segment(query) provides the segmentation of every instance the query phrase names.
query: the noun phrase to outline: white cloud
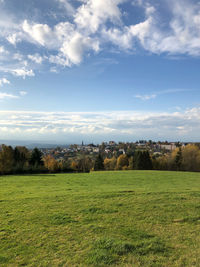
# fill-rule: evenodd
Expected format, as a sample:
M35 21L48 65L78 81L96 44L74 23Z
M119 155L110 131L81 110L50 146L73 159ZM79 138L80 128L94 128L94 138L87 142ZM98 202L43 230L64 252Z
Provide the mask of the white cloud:
M51 67L50 70L50 72L55 73L59 73L59 70L55 67Z
M200 54L200 7L198 4L194 4L187 1L171 1L171 18L167 26L169 28L163 29L162 26L162 17L161 19L162 14L158 13L158 12L154 6L148 4L144 4L138 3L145 9L146 18L144 21L134 25L126 26L121 28L117 27L110 28L108 29L104 28L103 32L103 36L107 38L116 45L123 49L134 49L135 41L139 41L140 45L146 50L155 53L159 54L163 53L174 54L186 54L194 56L199 56Z
M38 54L33 54L35 55L28 55L28 58L34 62L38 64L41 64L43 62L43 58Z
M9 98L18 98L18 96L11 94L0 92L0 100L1 100Z
M104 27L102 31L103 36L105 40L108 40L119 47L120 48L126 50L135 50L135 41L139 41L142 46L145 46L145 43L146 39L151 33L154 24L153 15L154 11L155 13L155 8L151 6L147 5L145 8L147 18L144 21L137 24L132 25L128 26L124 26L120 28L114 27L108 29Z
M66 66L71 66L71 64L67 58L66 60L66 56L65 58L62 53L59 53L59 54L55 56L56 55L51 55L49 58L49 62L52 63L59 65ZM53 69L55 69L54 67Z
M82 28L86 30L90 30L92 33L96 32L99 28L99 26L103 24L108 20L109 20L114 23L119 23L121 19L121 12L118 6L120 4L124 2L124 0L108 0L104 1L100 0L89 0L87 1L83 1L84 3L79 7L75 16L75 21L78 26L78 27Z
M122 30L117 28L106 29L105 27L102 31L102 35L106 42L108 40L121 48L126 50L128 49L132 49L132 36L128 27L126 27Z
M43 46L48 45L53 42L52 41L53 36L51 28L46 24L32 24L34 25L29 24L27 20L25 20L22 27L25 33L26 32L29 36L30 37L41 45Z
M19 53L15 53L13 56L13 59L18 61L22 61L24 58L24 56L23 55Z
M188 1L171 1L171 9L172 17L168 25L169 30L164 30L160 27L159 23L158 16L153 16L150 14L149 18L151 18L152 22L149 27L148 31L144 35L143 40L139 39L144 49L148 50L154 53L185 54L196 56L200 56L200 22L199 18L200 14L200 7L198 4L194 4Z
M1 78L3 79L0 79L0 87L4 85L5 84L10 84L10 81L5 78Z
M74 64L79 64L81 63L84 52L90 49L91 49L96 52L100 51L99 50L99 45L98 41L95 40L90 38L91 37L85 37L78 33L76 33L69 42L64 42L63 45L60 50L66 57L69 61L70 62Z
M20 76L24 78L24 80L26 76L35 76L34 72L32 71L34 70L27 70L24 68L20 68L22 69L14 69L9 71L14 74L16 76Z
M193 90L189 89L191 90L185 89L168 89L166 90L158 91L154 93L150 94L146 95L148 94L138 94L133 97L140 99L144 101L156 98L157 96L167 94L171 94L185 92L190 91L190 92Z
M15 44L21 41L21 33L14 33L9 35L8 35L6 39L7 39L7 41L13 45L17 45Z
M144 101L156 98L157 95L156 94L146 95L142 95L139 94L135 95L135 98L138 98Z
M7 52L6 51L4 47L2 46L0 46L0 54Z
M45 46L50 49L54 48L58 51L58 55L49 55L49 62L66 66L70 66L73 64L80 64L83 58L84 53L89 50L93 50L95 52L99 52L99 41L95 38L91 38L87 36L83 35L76 30L73 25L67 22L57 24L52 30L47 24L38 24L30 25L26 20L23 25L24 31L30 35L32 39L33 39L41 45ZM29 56L30 60L34 58Z

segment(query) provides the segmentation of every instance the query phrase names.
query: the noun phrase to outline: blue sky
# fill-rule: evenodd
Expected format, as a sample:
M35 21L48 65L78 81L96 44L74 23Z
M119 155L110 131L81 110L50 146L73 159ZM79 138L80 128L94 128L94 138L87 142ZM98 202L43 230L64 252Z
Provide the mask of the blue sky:
M117 141L133 141L140 139L194 141L199 141L200 133L200 59L200 2L193 0L163 0L159 1L127 0L25 0L0 0L0 139L30 140L63 143L84 142L99 142L113 139Z

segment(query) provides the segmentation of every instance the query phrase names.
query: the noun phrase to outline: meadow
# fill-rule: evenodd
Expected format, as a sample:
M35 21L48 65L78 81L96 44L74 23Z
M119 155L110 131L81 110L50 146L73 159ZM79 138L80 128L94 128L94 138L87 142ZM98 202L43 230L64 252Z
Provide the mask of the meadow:
M0 266L118 266L168 266L200 266L200 173L148 171L115 171L111 172L93 172L85 174L59 174L16 176L0 176Z

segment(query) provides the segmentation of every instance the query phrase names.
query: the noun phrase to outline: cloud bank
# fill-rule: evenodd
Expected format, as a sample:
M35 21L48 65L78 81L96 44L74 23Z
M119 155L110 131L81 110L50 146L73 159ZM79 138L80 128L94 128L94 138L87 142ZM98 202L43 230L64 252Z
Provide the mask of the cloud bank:
M86 113L74 112L39 112L17 111L0 111L0 134L2 139L12 138L20 140L23 133L23 140L53 140L59 142L81 142L82 138L88 141L100 141L112 139L119 140L126 140L133 141L139 139L171 140L192 141L197 141L199 137L200 125L200 108L192 108L182 112L166 113L150 113L127 111L122 111Z

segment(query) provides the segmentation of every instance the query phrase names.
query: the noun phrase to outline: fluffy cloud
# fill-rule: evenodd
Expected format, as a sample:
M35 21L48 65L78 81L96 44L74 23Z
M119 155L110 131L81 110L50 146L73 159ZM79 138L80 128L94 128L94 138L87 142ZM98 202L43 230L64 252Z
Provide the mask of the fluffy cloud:
M17 33L15 33L8 35L6 39L7 39L7 41L13 45L15 45L22 40L21 35L23 35L19 32Z
M121 12L118 5L124 2L124 0L108 0L104 1L100 0L89 0L87 1L83 1L84 3L79 7L75 16L75 22L78 26L80 28L88 30L92 32L93 33L97 31L100 25L104 24L107 20L109 20L114 23L119 23L121 18Z
M34 62L38 64L41 64L43 62L43 58L38 54L33 54L35 55L28 55L28 58Z
M1 129L7 129L7 133L9 134L16 129L25 136L31 138L42 138L42 136L50 138L61 138L68 137L73 138L73 134L79 136L79 141L81 141L82 136L88 136L88 132L96 140L102 141L112 137L113 138L117 137L118 139L133 140L140 138L169 139L174 140L175 135L177 140L197 140L200 127L200 108L192 108L182 112L166 113L153 113L129 111L115 112L117 111L109 112L83 113L57 112L34 112L12 111L0 111L0 133L2 133Z
M44 46L50 45L50 44L52 41L53 36L51 28L46 24L33 24L33 25L28 23L27 20L25 20L22 27L25 33L27 33L30 37L41 45Z
M200 18L199 20L200 12L200 6L196 3L191 2L187 1L170 1L170 6L171 18L164 29L158 21L162 21L161 15L153 6L147 5L146 10L147 20L142 23L130 27L130 31L134 34L132 35L137 38L144 49L151 52L161 54L161 53L176 54L186 54L194 56L200 56ZM163 21L163 25L167 23Z
M172 7L173 7L172 12L173 16L169 24L171 32L166 34L163 37L160 33L160 44L158 41L155 48L160 52L167 52L175 54L178 53L185 53L191 55L199 55L200 53L200 18L199 20L200 14L200 6L197 4L193 4L186 1L181 2L179 1L174 1Z
M68 43L68 41L63 43L63 45L60 50L62 53L69 61L70 62L74 64L79 64L81 63L84 52L91 49L96 52L98 52L99 48L99 44L98 41L95 40L90 38L91 37L85 37L78 33L76 33Z
M47 24L38 24L30 25L26 20L23 25L23 28L26 33L30 35L32 39L40 44L40 45L48 47L50 49L57 49L58 53L57 55L52 55L48 58L50 62L66 66L70 66L73 64L79 64L82 60L85 51L90 50L97 52L99 49L99 42L95 38L91 38L83 35L77 31L75 29L73 25L67 22L57 24L52 30ZM29 55L28 57L32 60L38 61L38 55L37 58Z
M91 51L98 52L100 49L101 38L97 35L102 34L97 32L100 26L104 24L108 21L119 24L121 21L121 11L118 6L125 1L123 0L113 0L103 1L97 0L82 1L81 5L76 9L66 0L58 0L58 2L64 6L74 16L74 20L71 24L69 21L61 22L51 27L47 24L37 23L30 22L26 20L21 24L21 31L19 28L12 31L5 37L9 42L14 45L21 41L30 42L37 44L44 47L49 50L57 51L57 55L54 53L50 54L49 59L50 62L66 66L71 66L74 64L80 64L82 61L85 53ZM41 56L28 55L29 59L38 63L42 62ZM91 36L96 32L97 36Z
M33 71L34 70L28 70L24 68L20 68L22 69L12 69L10 72L14 74L15 76L19 76L20 78L20 76L24 78L24 80L26 76L35 76L35 75Z
M5 78L1 78L3 79L0 79L0 87L4 85L5 84L10 84L10 81Z
M149 52L159 54L163 53L172 54L179 54L195 56L200 56L200 5L194 1L185 0L181 2L177 0L171 1L167 11L168 15L162 13L161 4L156 4L152 1L145 1L115 0L81 0L76 3L76 7L68 0L55 0L67 15L59 20L57 15L55 21L42 23L42 19L38 22L25 19L18 19L18 24L10 15L6 17L1 11L0 26L0 36L8 43L13 45L13 49L15 53L20 53L32 63L42 64L44 58L38 53L31 55L29 53L25 55L23 49L18 46L19 42L30 43L34 46L36 51L43 49L47 53L50 64L57 64L70 67L81 63L87 54L96 53L113 45L126 52L132 52L136 53L138 46ZM133 16L131 8L129 13L128 4L133 8L140 8L143 19L141 21L127 24L126 16ZM25 70L27 66L24 64L12 71L13 74L24 77L29 76L34 76L34 70L30 71ZM5 54L4 46L0 46L0 54ZM165 4L167 0L163 0ZM34 68L39 67L35 65Z

